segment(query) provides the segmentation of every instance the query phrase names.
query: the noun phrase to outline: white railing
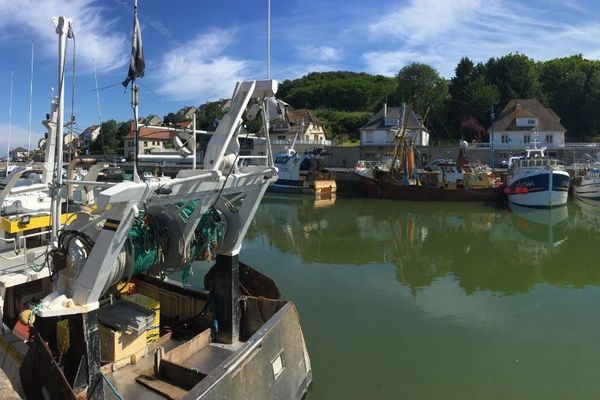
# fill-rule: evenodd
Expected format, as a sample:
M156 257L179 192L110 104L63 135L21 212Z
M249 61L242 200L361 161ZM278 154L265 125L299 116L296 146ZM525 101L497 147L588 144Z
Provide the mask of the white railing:
M333 145L331 140L302 140L298 139L300 140L296 140L295 144L306 145L320 145L329 146ZM271 139L271 144L274 145L289 145L293 142L291 140Z

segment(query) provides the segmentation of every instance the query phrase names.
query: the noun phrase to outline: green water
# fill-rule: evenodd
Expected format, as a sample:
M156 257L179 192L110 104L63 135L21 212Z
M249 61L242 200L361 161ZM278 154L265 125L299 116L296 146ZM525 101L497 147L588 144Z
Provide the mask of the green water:
M596 399L600 397L600 210L572 203L565 209L527 212L480 204L413 203L339 197L334 205L317 204L309 197L269 197L263 200L239 258L276 280L285 298L294 302L298 308L313 367L313 383L307 399Z

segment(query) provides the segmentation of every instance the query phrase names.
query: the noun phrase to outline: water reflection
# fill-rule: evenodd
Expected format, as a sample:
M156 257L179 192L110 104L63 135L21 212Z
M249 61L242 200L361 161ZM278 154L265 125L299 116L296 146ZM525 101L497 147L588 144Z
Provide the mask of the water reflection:
M526 292L538 284L576 287L600 284L600 275L594 250L600 244L597 235L590 235L589 231L597 226L599 212L582 208L565 207L548 210L495 207L483 204L442 204L398 202L367 199L339 198L330 207L320 207L312 197L266 197L259 209L255 221L249 233L249 238L260 237L279 251L296 255L306 262L318 264L353 265L392 264L396 267L396 279L418 297L419 290L440 279L454 279L466 294L484 290L505 295Z

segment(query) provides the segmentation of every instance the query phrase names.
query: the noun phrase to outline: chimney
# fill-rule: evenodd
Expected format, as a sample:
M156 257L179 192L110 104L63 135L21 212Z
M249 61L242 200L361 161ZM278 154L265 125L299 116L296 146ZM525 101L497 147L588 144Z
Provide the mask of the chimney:
M383 107L384 113L384 118L388 117L387 116L387 103L384 103L384 109Z

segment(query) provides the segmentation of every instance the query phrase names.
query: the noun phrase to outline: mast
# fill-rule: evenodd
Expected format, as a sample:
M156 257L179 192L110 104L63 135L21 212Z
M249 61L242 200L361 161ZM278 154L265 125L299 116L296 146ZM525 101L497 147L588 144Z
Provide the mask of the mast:
M126 88L131 81L131 104L134 116L134 154L133 177L134 182L140 182L138 171L139 135L138 111L139 101L139 88L135 82L135 78L140 78L144 76L145 64L142 43L141 32L138 20L138 5L137 0L134 0L134 14L132 40L132 51L128 74L122 84Z
M8 176L9 170L10 155L11 143L12 118L12 114L13 92L13 83L14 71L11 71L10 86L9 109L8 133L7 151L6 164L6 176Z
M52 188L52 237L53 241L57 239L61 218L61 199L60 194L63 183L62 171L63 161L63 143L64 139L63 135L64 127L64 82L65 72L66 42L68 33L71 29L72 19L61 16L51 18L56 28L56 32L59 36L58 63L58 86L57 105L58 111L57 115L56 136L56 152L54 178Z
M267 0L267 79L271 79L271 0Z
M28 128L28 136L27 157L27 161L30 161L31 142L32 122L32 106L33 84L34 62L34 44L32 41L31 46L31 53L30 76L30 82L29 105Z
M98 119L100 133L101 135L102 114L101 116L100 100L98 84L96 68L95 61L94 57L92 60L93 62L94 76L95 80L96 94L97 101ZM104 141L102 136L101 138L102 144L102 148L104 151L103 141ZM88 150L89 152L89 147Z

